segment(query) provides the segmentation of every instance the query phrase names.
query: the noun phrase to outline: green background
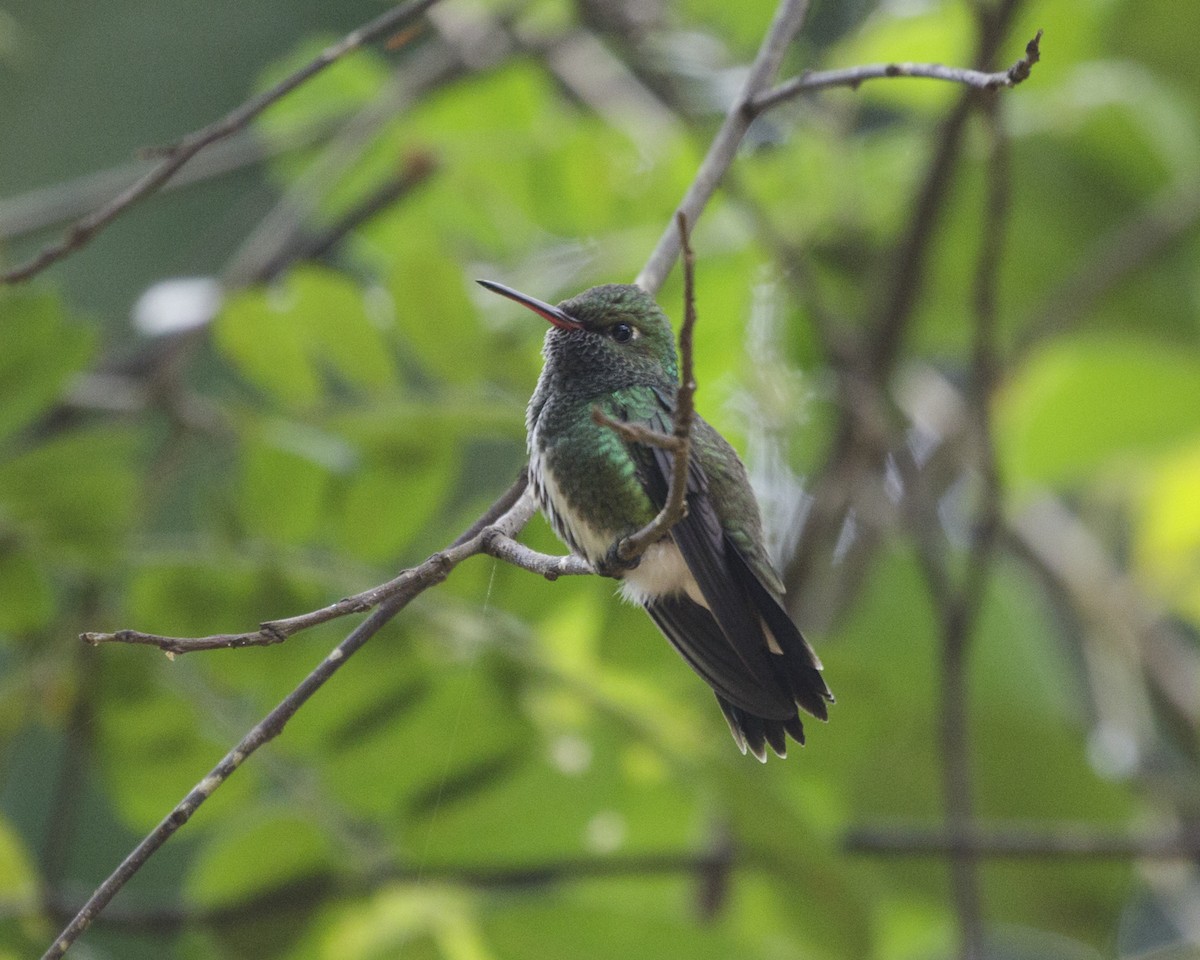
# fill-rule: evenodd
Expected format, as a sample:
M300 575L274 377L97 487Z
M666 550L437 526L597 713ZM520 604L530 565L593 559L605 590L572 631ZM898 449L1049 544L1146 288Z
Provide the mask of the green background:
M470 282L486 275L554 301L594 283L632 280L670 218L773 11L769 2L635 4L651 21L640 33L605 34L595 5L445 3L447 18L509 17L530 36L595 30L675 118L660 125L623 106L599 116L533 54L500 56L389 117L348 172L319 182L311 227L318 230L406 165L432 165L428 178L319 262L299 264L269 287L228 290L215 320L185 342L139 334L130 318L140 293L165 278L220 275L245 236L325 148L301 150L143 202L83 250L28 285L0 290L0 958L33 956L126 853L350 628L338 621L272 647L167 658L148 647L81 645L79 631L130 628L184 636L249 629L365 589L446 545L509 484L523 461L523 410L538 373L541 323ZM948 869L939 858L847 853L852 828L940 824L940 624L908 531L895 517L859 534L856 551L817 547L824 588L798 591L797 618L818 649L839 702L788 760L760 765L737 754L709 692L606 579L547 581L485 558L470 559L372 642L131 881L77 949L81 956L369 958L927 958L953 955L957 936ZM1121 833L1168 829L1197 815L1197 637L1200 632L1200 180L1200 6L1181 0L1030 0L1020 5L996 67L1008 65L1041 27L1044 59L1027 83L1000 96L1012 194L998 284L1000 377L991 401L1005 530L971 646L969 684L974 805L983 823L1043 829L1076 822ZM839 402L835 368L814 331L817 303L847 333L864 336L889 288L888 265L958 87L896 79L795 102L761 120L698 229L698 408L745 453L781 552L794 551L800 503L830 450ZM0 4L0 259L14 264L63 227L10 237L4 226L28 194L119 163L217 117L383 5L260 3ZM990 958L1183 957L1198 949L1186 913L1200 886L1187 863L1049 858L987 862L980 870ZM929 264L888 390L890 420L902 433L923 390L960 389L969 372L974 271L985 229L988 136L976 116L932 236ZM969 4L818 3L783 72L892 60L970 63L975 29ZM443 42L429 27L404 48L356 53L271 109L254 128L266 144L366 104ZM943 517L952 570L959 571L977 476L946 477ZM730 875L646 864L646 856L697 857L732 844ZM463 872L532 865L560 871L548 881L482 885ZM780 267L780 244L800 249L808 266L798 297ZM1065 559L1065 572L1033 564L1021 531ZM561 550L539 518L522 539L548 552ZM659 301L679 316L677 273Z

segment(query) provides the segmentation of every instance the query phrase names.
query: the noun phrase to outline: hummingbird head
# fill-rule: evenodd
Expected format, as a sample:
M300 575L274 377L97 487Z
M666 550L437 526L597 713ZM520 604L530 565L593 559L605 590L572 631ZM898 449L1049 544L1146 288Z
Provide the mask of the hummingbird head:
M597 394L636 384L668 386L673 391L678 383L678 366L673 332L668 318L649 294L636 285L610 284L593 287L554 306L492 281L478 280L483 287L518 302L550 322L543 351L548 375L561 379L564 387L574 390L594 388Z

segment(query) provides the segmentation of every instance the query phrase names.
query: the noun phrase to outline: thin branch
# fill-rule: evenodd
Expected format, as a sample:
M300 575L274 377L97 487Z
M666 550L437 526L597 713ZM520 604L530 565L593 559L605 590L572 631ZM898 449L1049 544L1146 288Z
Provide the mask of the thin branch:
M357 651L416 596L445 580L452 570L463 561L484 551L484 544L493 525L500 535L512 536L523 527L536 507L524 491L525 480L521 477L487 514L494 515L500 504L511 504L492 525L485 526L468 539L458 538L453 545L397 577L400 585L258 724L176 805L154 830L149 833L100 886L45 953L42 960L59 959L121 889L153 855L235 771L254 751L279 735L289 720L337 671Z
M1040 41L1043 33L1040 29L1027 45L1025 55L1005 71L991 72L926 63L893 63L868 65L825 71L807 71L753 98L748 107L757 114L806 92L843 86L855 89L870 80L893 78L923 78L962 84L978 90L995 90L1014 87L1029 77L1032 68L1040 59Z
M695 224L721 179L736 155L737 150L754 117L749 105L776 74L787 47L801 28L807 15L808 0L781 0L749 72L743 90L731 106L703 161L678 207L678 212L685 215L689 224ZM653 295L660 289L681 249L675 222L667 227L635 283Z
M29 234L78 219L129 187L145 174L147 164L143 161L132 161L0 200L0 241L13 241ZM321 117L293 132L265 140L252 131L244 130L213 146L197 156L161 189L166 192L203 182L261 164L275 157L313 146L329 138L345 121L345 116Z
M209 650L267 646L283 642L295 634L342 617L370 610L408 589L412 571L406 570L391 580L322 608L288 618L264 622L256 631L200 637L178 637L159 635L128 629L110 633L88 632L79 635L82 641L95 647L109 642L155 646L171 656ZM498 518L519 504L527 486L527 474L523 472L504 497L468 531L450 546L456 548L469 541L480 539L478 550L553 580L560 576L594 573L581 558L540 554L519 544L495 525ZM525 520L533 512L529 508Z
M396 31L413 21L438 0L409 0L356 29L325 49L310 62L269 89L249 99L219 120L157 151L163 158L158 165L104 206L76 222L63 239L46 247L30 260L0 275L0 283L15 283L27 280L84 246L99 232L132 205L157 191L175 175L191 158L211 144L224 139L244 128L267 108L347 54L373 41Z
M378 137L380 130L411 108L425 95L447 85L465 74L468 69L455 49L432 44L418 51L402 71L395 71L367 103L354 112L311 163L293 180L272 208L238 245L222 272L225 285L230 288L239 288L255 282L272 263L286 256L286 252L300 242L332 185L342 182ZM500 46L495 55L501 57L505 50Z
M1194 828L1142 834L1125 834L1083 824L1056 824L986 829L977 827L953 832L935 828L861 827L848 831L843 844L847 852L885 856L943 857L961 855L992 858L1079 858L1193 860L1200 855L1200 829Z
M511 537L502 534L492 527L483 541L482 551L498 559L553 581L562 576L590 575L596 572L583 558L573 554L561 555L548 555L532 550Z

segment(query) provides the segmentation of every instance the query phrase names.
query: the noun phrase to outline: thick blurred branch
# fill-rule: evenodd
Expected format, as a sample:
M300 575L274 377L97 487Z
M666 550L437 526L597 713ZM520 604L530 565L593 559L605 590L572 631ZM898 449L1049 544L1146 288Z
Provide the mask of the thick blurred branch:
M1147 596L1109 554L1098 537L1065 503L1044 494L1008 519L1005 531L1006 543L1035 570L1085 626L1095 640L1106 644L1132 677L1144 673L1162 697L1192 726L1200 726L1200 652L1172 623L1164 610Z
M463 49L462 45L448 42L427 46L418 51L404 69L395 71L369 101L353 113L312 162L290 184L274 206L238 246L223 271L224 283L227 288L241 288L282 272L294 259L287 254L301 243L330 187L342 182L376 140L381 130L429 94L470 72L497 64L513 49L495 31L486 58L476 55L475 48Z
M754 865L750 858L727 842L718 842L705 850L551 859L514 865L445 863L414 866L390 865L355 878L339 873L318 873L275 887L228 906L201 908L187 905L159 906L129 906L105 911L105 927L134 931L164 933L201 925L228 927L242 923L259 922L273 913L305 906L314 908L334 897L362 896L389 884L414 883L446 883L487 891L540 892L549 887L598 879L692 876L701 893L737 868ZM47 912L58 919L69 919L79 912L79 905L55 896L38 903L23 901L0 902L0 920L31 917Z
M327 226L317 231L307 232L299 227L278 243L271 254L260 258L253 274L249 279L251 283L264 283L275 279L296 263L317 260L328 255L351 233L394 205L428 180L437 168L436 158L429 154L417 152L407 158L398 173L385 181Z
M266 91L249 99L219 120L167 146L153 151L163 158L156 167L101 208L76 222L62 240L46 247L29 261L0 274L0 283L18 283L29 279L69 254L83 247L100 231L132 205L159 190L193 157L203 149L240 131L267 108L347 54L408 25L438 0L410 0L349 33L339 41L324 49L316 58Z
M848 852L886 856L900 856L1016 858L1086 858L1191 860L1200 855L1200 829L1194 827L1157 833L1127 834L1101 829L1085 824L1030 824L1019 826L988 828L977 826L958 831L912 827L859 827L848 832L843 845Z
M1186 183L1177 183L1158 193L1127 220L1117 225L1097 241L1043 299L1021 330L1015 351L1019 357L1045 340L1069 330L1108 293L1159 255L1200 223L1200 190L1190 178Z
M84 216L131 186L146 174L145 161L132 161L121 165L0 200L0 241L10 241ZM244 130L212 145L197 156L161 187L163 192L173 191L261 164L275 157L313 146L327 139L346 121L344 116L322 118L293 132L265 141L251 130Z
M997 281L1003 257L1010 198L1008 153L998 100L985 104L990 154L987 170L987 191L974 284L974 327L971 376L967 393L971 451L980 480L979 501L961 585L956 594L938 603L943 614L942 697L940 736L943 755L943 793L948 829L958 831L969 827L973 812L969 710L968 661L971 641L983 603L997 544L1002 506L1002 494L993 441L990 407L997 376L996 336L997 322ZM969 850L951 854L952 888L960 925L960 954L964 959L982 956L984 936L981 893L977 865Z

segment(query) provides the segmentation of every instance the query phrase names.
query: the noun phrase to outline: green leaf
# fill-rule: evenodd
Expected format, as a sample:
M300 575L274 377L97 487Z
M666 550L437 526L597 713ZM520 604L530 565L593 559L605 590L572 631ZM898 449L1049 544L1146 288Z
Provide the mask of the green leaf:
M129 529L134 503L138 441L132 433L114 428L94 428L59 435L0 465L0 517L5 517L28 538L56 549L61 557L88 562L115 554Z
M105 784L117 814L138 833L152 827L184 797L216 763L228 746L225 725L214 725L204 710L170 689L164 673L182 668L159 657L152 662L142 661L105 672L106 708L97 718L97 753ZM245 802L256 783L257 773L252 769L240 770L206 801L202 818Z
M331 467L346 471L353 463L352 455L331 439L283 421L271 421L262 425L256 436L247 437L242 458L241 494L237 503L243 526L248 533L282 544L303 545L312 541L320 527L333 479Z
M1065 484L1085 480L1114 459L1144 456L1197 433L1200 404L1200 357L1146 341L1126 340L1071 340L1052 345L1031 358L1004 389L997 408L998 446L1005 474L1018 484Z
M678 879L626 878L616 888L587 885L567 888L554 897L525 898L489 912L485 927L500 956L536 960L557 960L566 956L576 960L608 960L615 957L652 957L658 960L727 960L731 958L761 958L806 955L792 952L795 945L778 942L769 934L750 925L740 926L729 919L701 925L694 918L694 880L686 876Z
M32 904L39 889L39 880L33 865L33 861L17 834L4 818L0 818L0 894L6 901L27 902Z
M0 633L19 634L38 629L50 621L55 614L52 590L45 570L28 551L21 550L14 544L0 540Z
M335 852L330 838L310 819L294 813L277 812L230 824L206 844L191 871L186 883L186 893L203 907L217 907L239 903L280 887L330 872L335 865Z
M356 960L389 960L401 956L415 960L500 960L488 947L479 928L473 899L460 891L427 883L414 887L385 887L363 903L347 911L330 929L324 939L324 948L320 956L329 960L352 957Z
M462 437L455 437L448 412L434 413L426 420L419 409L409 410L407 415L394 408L383 408L340 420L345 436L358 447L359 464L345 482L331 511L333 542L349 554L371 562L392 562L416 534L442 509L454 490L453 479L459 471Z
M466 280L461 269L446 250L412 244L396 253L395 265L387 284L394 303L397 323L419 362L440 379L455 384L478 383L488 363L487 346L476 310L467 296Z
M1155 472L1147 479L1146 488L1140 500L1135 545L1135 561L1145 580L1176 610L1200 629L1200 470L1200 436L1196 441L1186 445L1159 461Z
M331 589L322 577L298 564L284 565L274 555L261 560L243 551L193 548L185 552L138 554L127 589L128 617L147 631L186 636L252 630L263 620L286 616L326 603ZM253 662L253 655L245 655L243 661Z
M247 379L285 405L302 408L313 407L326 399L335 383L358 393L376 394L395 384L395 369L387 339L369 316L363 293L352 281L331 270L313 266L296 267L277 287L245 291L227 302L214 327L215 342Z
M60 302L50 294L0 289L0 441L29 423L45 410L59 397L68 378L86 364L92 352L92 337L86 328L70 325L66 322Z

